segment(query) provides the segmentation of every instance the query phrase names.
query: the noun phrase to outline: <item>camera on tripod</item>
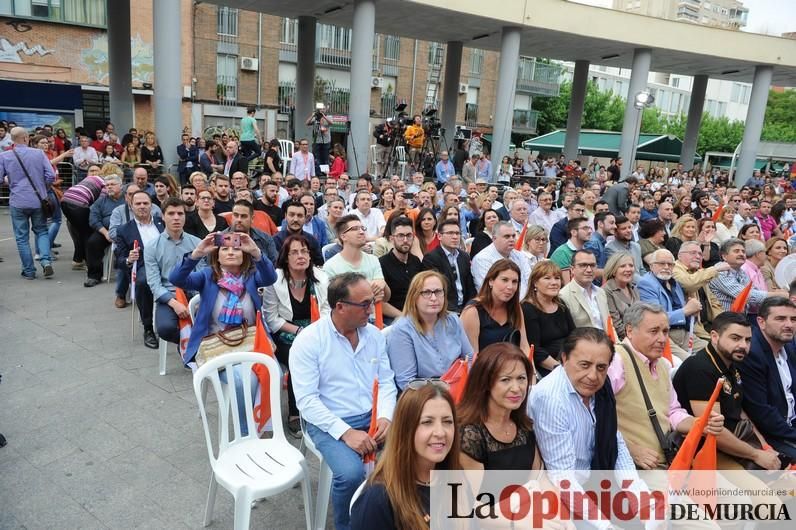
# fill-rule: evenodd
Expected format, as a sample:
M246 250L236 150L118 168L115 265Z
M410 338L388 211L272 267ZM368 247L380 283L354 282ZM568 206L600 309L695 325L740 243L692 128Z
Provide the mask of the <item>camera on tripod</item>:
M433 107L429 107L422 112L422 125L426 135L433 137L439 137L441 133L441 121L436 117L437 109Z

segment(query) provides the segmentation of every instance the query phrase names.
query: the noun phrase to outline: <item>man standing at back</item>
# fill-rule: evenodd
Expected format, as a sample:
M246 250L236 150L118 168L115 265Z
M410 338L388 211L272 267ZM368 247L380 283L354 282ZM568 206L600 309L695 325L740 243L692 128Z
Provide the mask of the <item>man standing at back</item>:
M241 154L247 162L260 156L261 152L261 148L258 141L261 137L255 118L256 107L248 107L246 112L247 116L241 119L241 134L240 138L241 142Z
M50 243L47 225L47 219L41 207L41 198L47 198L47 187L55 180L55 174L52 166L42 150L28 147L28 134L23 127L14 127L9 134L14 144L12 148L0 154L0 178L10 186L10 198L9 202L12 226L22 266L21 276L26 279L35 279L36 275L35 265L29 242L29 235L31 228L35 235L44 277L49 279L54 273L50 256Z

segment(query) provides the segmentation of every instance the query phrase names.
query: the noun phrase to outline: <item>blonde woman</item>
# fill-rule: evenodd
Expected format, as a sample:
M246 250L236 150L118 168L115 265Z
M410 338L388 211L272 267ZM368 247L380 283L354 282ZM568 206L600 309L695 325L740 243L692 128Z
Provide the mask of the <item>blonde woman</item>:
M625 338L625 328L623 320L623 315L626 309L632 304L640 301L640 294L633 279L635 271L635 263L631 254L626 252L619 252L612 255L607 262L604 271L605 284L603 288L606 294L608 307L618 339L621 340Z
M526 231L523 243L522 251L529 259L532 266L545 259L548 248L548 238L546 230L542 226L536 225L529 225Z
M719 216L719 218L716 223L716 232L713 241L719 245L720 245L729 239L738 237L738 229L734 224L734 218L737 212L736 208L729 205L725 205Z

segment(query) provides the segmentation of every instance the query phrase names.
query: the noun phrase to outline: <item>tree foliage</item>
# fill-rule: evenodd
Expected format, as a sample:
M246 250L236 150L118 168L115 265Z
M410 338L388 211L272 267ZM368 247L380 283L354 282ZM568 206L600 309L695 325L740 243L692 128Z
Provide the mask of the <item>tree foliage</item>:
M593 82L587 84L582 123L583 129L592 129L614 131L621 131L623 125L625 101L622 97L612 92L601 92ZM786 142L796 142L796 90L789 90L782 92L770 91L762 136L762 140ZM731 121L725 117L716 118L704 112L701 121L697 152L703 154L708 151L733 152L743 138L744 122L739 120ZM561 85L559 97L536 97L533 101L533 107L540 112L537 128L539 134L545 134L560 128L565 128L572 89L571 82L566 82ZM649 108L644 110L641 121L641 131L645 133L666 134L683 139L685 132L687 117L683 115L672 117L663 116L658 108Z

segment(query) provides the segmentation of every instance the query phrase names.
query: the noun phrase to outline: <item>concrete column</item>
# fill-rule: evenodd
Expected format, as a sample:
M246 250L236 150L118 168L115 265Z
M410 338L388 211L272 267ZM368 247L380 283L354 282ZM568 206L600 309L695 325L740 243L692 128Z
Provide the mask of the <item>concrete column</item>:
M351 91L351 103L349 114L351 125L351 136L352 143L347 150L347 159L352 176L366 173L368 168L369 147L371 136L369 120L370 110L370 79L372 72L372 53L375 35L375 0L355 0L352 27L352 49L350 81Z
M316 18L309 16L300 16L298 20L297 52L296 88L294 122L294 128L295 140L306 137L311 142L312 127L305 125L307 118L314 110L315 105L314 94L315 72L316 34Z
M521 28L507 26L502 29L501 44L496 91L496 99L493 123L493 130L492 147L490 153L493 171L492 181L503 156L507 155L510 142L513 118L514 100L519 59Z
M759 65L755 69L752 91L750 97L738 164L735 174L730 176L733 182L742 184L752 176L764 120L768 96L773 74L773 66Z
M633 170L633 155L635 151L635 145L639 124L639 113L643 112L643 109L637 109L634 104L636 94L643 91L647 86L652 54L650 49L638 48L634 50L631 76L626 103L619 155L623 160L623 164L620 177L623 181Z
M685 133L680 156L680 161L685 169L691 169L694 164L694 158L696 151L708 80L708 75L696 75L693 79Z
M169 165L177 162L176 146L179 145L183 128L182 107L181 62L182 51L181 42L181 32L174 28L181 28L181 0L160 0L153 3L153 35L155 131L163 152L165 170L169 170Z
M564 151L564 155L567 160L576 159L578 154L579 142L584 105L588 79L589 67L589 62L585 60L578 60L575 64L573 79L571 96L567 121Z
M109 87L110 121L114 123L117 133L122 133L135 125L134 116L134 101L132 93L131 46L130 0L107 0L107 12L115 15L107 18Z
M459 97L458 90L460 79L460 75L463 47L463 43L459 41L451 41L447 43L442 100L441 125L445 132L445 137L449 144L445 146L440 146L441 149L449 149L456 129L456 117Z

